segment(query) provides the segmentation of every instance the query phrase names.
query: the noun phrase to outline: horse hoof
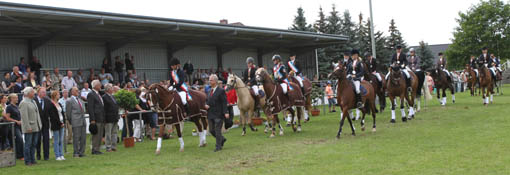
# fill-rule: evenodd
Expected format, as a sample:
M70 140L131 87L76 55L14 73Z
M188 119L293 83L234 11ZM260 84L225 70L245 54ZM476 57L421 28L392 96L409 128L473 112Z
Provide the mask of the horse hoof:
M336 138L338 141L340 139L340 135L337 135Z
M274 138L275 136L275 134L272 134L271 133L270 138Z
M402 118L402 122L407 122L407 118L403 117L405 118Z
M283 131L278 134L281 136L283 136L284 135Z
M243 131L242 134L242 136L245 136L246 134L247 133Z
M365 131L365 127L361 127L361 130L364 131Z
M155 155L160 155L160 150L156 150L155 153Z
M267 128L266 130L265 128L264 133L267 134L268 132Z
M376 128L374 128L373 127L372 132L376 132Z
M255 128L251 131L257 132L258 130L258 128Z
M356 136L356 134L354 133L351 134L352 136Z
M182 148L178 151L183 152L184 152L184 148Z
M396 122L393 118L392 120L391 118L390 123L396 123Z
M295 133L297 130L297 129L298 128L294 127L292 128Z
M302 130L301 127L298 127L297 130L299 132L303 131Z

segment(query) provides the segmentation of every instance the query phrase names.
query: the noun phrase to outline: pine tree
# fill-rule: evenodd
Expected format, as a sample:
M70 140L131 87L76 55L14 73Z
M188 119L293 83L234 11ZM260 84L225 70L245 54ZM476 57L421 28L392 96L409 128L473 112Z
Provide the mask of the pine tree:
M407 52L407 45L404 40L402 36L400 31L398 30L394 20L393 18L390 22L389 30L389 34L388 38L387 43L390 49L394 50L398 45L402 46L402 50L404 54L405 53Z
M421 67L423 70L427 70L433 67L434 56L433 56L432 52L429 47L428 44L423 41L419 41L419 46L416 53L421 59Z
M333 5L330 14L326 19L327 22L326 33L331 34L341 34L342 30L342 18L340 17L335 5ZM347 50L344 50L343 45L335 45L324 48L325 55L327 60L335 61L341 58L342 51L343 52ZM328 73L332 70L330 69L324 73ZM327 62L326 64L331 64L331 62Z
M305 12L304 11L301 6L297 10L297 16L295 16L294 20L294 24L291 25L293 26L288 29L290 30L307 31L312 31L312 27L311 24L307 24L306 19L304 15Z
M356 24L353 22L352 21L350 13L348 10L345 10L343 16L342 24L341 29L341 34L350 38L349 42L341 49L346 50L351 50L355 48L359 49L359 41L356 36L357 35L355 30L356 28Z
M376 58L378 61L378 65L377 70L381 72L386 72L387 68L391 60L391 55L392 55L391 51L386 45L386 37L385 37L383 32L379 31L375 31L377 32L374 32L374 37L376 48ZM366 23L367 32L368 40L368 51L366 52L372 53L372 48L371 44L372 44L370 36L371 24L371 22L369 18Z
M314 31L320 33L326 33L327 31L327 23L325 15L321 6L319 9L319 16L318 14L319 19L315 21L313 28L314 26Z
M368 29L369 23L367 22L366 24L363 20L363 14L361 13L358 15L359 19L358 27L357 32L356 39L358 42L358 48L362 54L366 53L371 51L370 29L369 27Z
M331 57L327 57L326 55L325 48L318 48L317 51L317 58L319 62L318 64L320 76L318 77L322 77L328 74L332 69L332 67L330 63L333 61ZM326 33L328 25L326 19L325 15L322 9L322 7L320 7L319 16L318 14L319 19L315 21L314 25L314 31L320 33Z

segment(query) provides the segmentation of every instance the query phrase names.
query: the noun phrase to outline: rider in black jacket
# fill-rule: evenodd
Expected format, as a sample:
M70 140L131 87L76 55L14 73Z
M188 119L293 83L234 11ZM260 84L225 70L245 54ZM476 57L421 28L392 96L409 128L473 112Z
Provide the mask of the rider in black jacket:
M355 49L351 51L352 62L347 65L347 69L348 79L351 80L355 87L355 92L357 108L361 109L362 107L363 109L363 104L361 99L360 88L360 84L362 80L364 74L364 70L360 60L359 59L359 51Z

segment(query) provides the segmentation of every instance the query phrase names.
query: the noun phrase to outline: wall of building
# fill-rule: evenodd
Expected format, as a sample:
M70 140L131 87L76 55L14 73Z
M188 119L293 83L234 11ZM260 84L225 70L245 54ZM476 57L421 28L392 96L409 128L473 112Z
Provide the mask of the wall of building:
M3 40L0 40L0 69L3 73L5 71L12 70L12 66L15 65L19 64L19 60L22 56L26 58L28 53L27 49L27 45L25 40L7 40L1 39Z

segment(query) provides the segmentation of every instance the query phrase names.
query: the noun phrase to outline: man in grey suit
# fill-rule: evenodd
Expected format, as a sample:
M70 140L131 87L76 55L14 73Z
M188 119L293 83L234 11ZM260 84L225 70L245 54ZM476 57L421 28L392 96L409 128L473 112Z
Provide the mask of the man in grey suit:
M92 135L92 154L95 155L103 154L100 150L100 146L102 141L102 137L104 132L104 124L105 120L104 113L104 103L102 98L99 92L101 88L101 84L99 80L95 80L91 82L93 90L87 96L87 103L88 101L87 109L89 116L90 124L92 125L96 125L97 127L97 133L94 135Z
M86 132L85 111L85 107L83 102L80 97L80 93L77 87L71 88L71 95L73 96L66 101L66 109L65 113L67 118L71 124L72 128L73 136L74 157L85 157L84 151L85 153L86 141Z
M211 88L210 92L207 96L207 99L205 108L208 110L207 115L209 126L210 132L216 139L216 148L214 152L221 151L227 139L222 135L222 129L225 118L229 119L229 114L227 108L227 103L226 94L222 87L218 87L217 81L218 83L218 77L214 74L209 77Z
M39 114L38 106L34 101L35 91L32 87L28 87L23 90L24 97L19 106L19 109L21 117L21 125L25 140L24 155L25 165L30 166L36 164L35 157L35 151L37 143L40 138L40 132L42 129L42 123Z

